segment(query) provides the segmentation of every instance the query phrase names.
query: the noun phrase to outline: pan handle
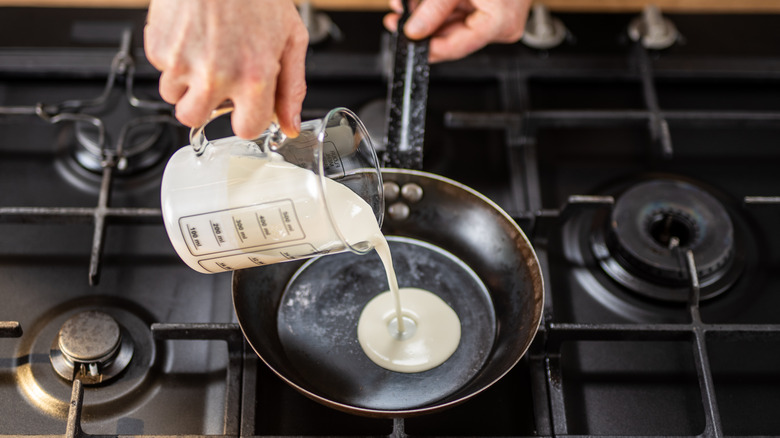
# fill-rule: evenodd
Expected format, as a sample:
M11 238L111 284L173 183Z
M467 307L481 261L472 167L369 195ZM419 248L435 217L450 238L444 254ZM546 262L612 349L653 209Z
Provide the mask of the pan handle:
M394 63L388 91L388 118L386 151L383 157L383 167L389 167L422 170L424 132L430 70L428 62L429 44L428 39L416 41L408 39L402 29L410 15L409 0L403 0L404 11L399 21L394 40Z

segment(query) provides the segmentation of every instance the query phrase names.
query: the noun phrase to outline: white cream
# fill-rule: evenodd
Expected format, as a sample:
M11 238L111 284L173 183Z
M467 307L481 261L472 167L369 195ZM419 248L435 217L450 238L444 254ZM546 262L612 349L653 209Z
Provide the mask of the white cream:
M382 367L396 372L413 373L429 370L445 362L456 350L460 341L461 329L458 316L446 303L433 293L417 288L400 288L400 297L402 308L402 314L406 320L406 332L400 334L396 331L393 323L397 316L393 303L394 299L392 292L388 291L377 296L368 303L361 314L358 325L358 339L362 349L373 362Z
M376 296L366 306L362 312L358 324L358 340L365 354L376 364L392 371L408 373L422 372L434 368L447 360L455 351L460 342L461 332L460 320L454 310L435 294L419 288L399 288L391 257L389 245L376 225L368 240L373 246L383 263L385 269L390 290Z
M415 288L399 288L388 244L367 204L349 189L333 181L326 181L327 200L334 215L334 221L349 243L368 241L380 257L386 272L389 290L374 297L363 310L359 319L357 331L359 344L366 355L376 364L391 371L413 373L429 370L445 362L457 350L461 335L460 321L455 311L436 295L426 290Z

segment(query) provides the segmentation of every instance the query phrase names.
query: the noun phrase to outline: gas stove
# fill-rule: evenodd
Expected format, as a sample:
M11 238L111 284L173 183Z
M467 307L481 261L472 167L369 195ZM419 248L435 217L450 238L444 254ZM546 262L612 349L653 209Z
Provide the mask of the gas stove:
M157 73L144 58L141 43L144 10L5 8L0 17L0 298L0 436L170 435L315 436L738 436L779 435L780 325L780 234L776 230L780 208L780 152L776 146L780 133L780 17L769 15L658 15L658 10L637 14L540 14L526 43L491 46L465 59L431 67L423 169L462 182L494 200L522 226L538 253L546 286L544 321L528 353L510 373L472 400L438 413L403 419L363 418L318 405L289 387L262 363L243 339L231 305L231 274L202 275L187 268L175 254L162 226L159 201L160 177L168 157L187 142L188 130L178 124L157 93ZM311 46L307 59L308 93L303 118L315 118L340 105L356 110L376 139L383 139L390 52L379 12L328 12L332 27ZM656 27L667 18L677 31L671 39ZM230 135L226 121L217 121L212 137ZM539 41L544 29L564 33Z

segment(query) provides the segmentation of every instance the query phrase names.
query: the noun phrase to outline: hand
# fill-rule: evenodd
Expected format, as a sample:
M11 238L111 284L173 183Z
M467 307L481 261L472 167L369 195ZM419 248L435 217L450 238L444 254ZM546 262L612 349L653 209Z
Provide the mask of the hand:
M165 101L175 105L176 118L183 124L192 127L204 124L212 110L228 99L232 101L235 108L231 117L234 134L249 139L258 137L269 125L275 112L282 130L289 136L296 136L300 130L300 111L306 91L305 76L305 59L308 43L308 35L292 0L259 1L255 0L151 0L149 8L148 19L144 34L146 55L151 64L162 72L159 85L160 95Z
M429 62L437 62L458 59L476 51L490 43L514 43L522 37L530 5L531 0L427 0L425 1L413 1L417 6L411 8L412 12L403 29L407 37L414 40L430 37ZM384 16L384 26L391 31L396 31L402 8L401 0L390 0L390 5L394 12Z

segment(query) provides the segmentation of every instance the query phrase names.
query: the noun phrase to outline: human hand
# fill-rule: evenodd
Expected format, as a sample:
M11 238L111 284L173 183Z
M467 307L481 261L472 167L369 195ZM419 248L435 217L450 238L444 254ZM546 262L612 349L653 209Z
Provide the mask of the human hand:
M146 55L151 64L161 72L159 87L161 97L167 102L175 105L175 115L180 122L191 127L202 125L213 110L226 100L231 100L235 108L231 117L233 130L237 136L249 139L258 137L269 126L275 113L281 128L287 135L294 136L300 132L300 112L306 91L305 76L305 59L308 43L308 32L303 24L292 0L259 1L255 0L151 0L144 34Z
M530 5L531 0L439 0L409 1L417 6L410 8L412 12L403 29L407 37L414 40L430 37L429 50L429 62L437 62L458 59L476 51L490 43L514 43L522 37ZM391 31L396 31L403 8L400 0L390 0L390 6L393 12L384 17L384 26Z

